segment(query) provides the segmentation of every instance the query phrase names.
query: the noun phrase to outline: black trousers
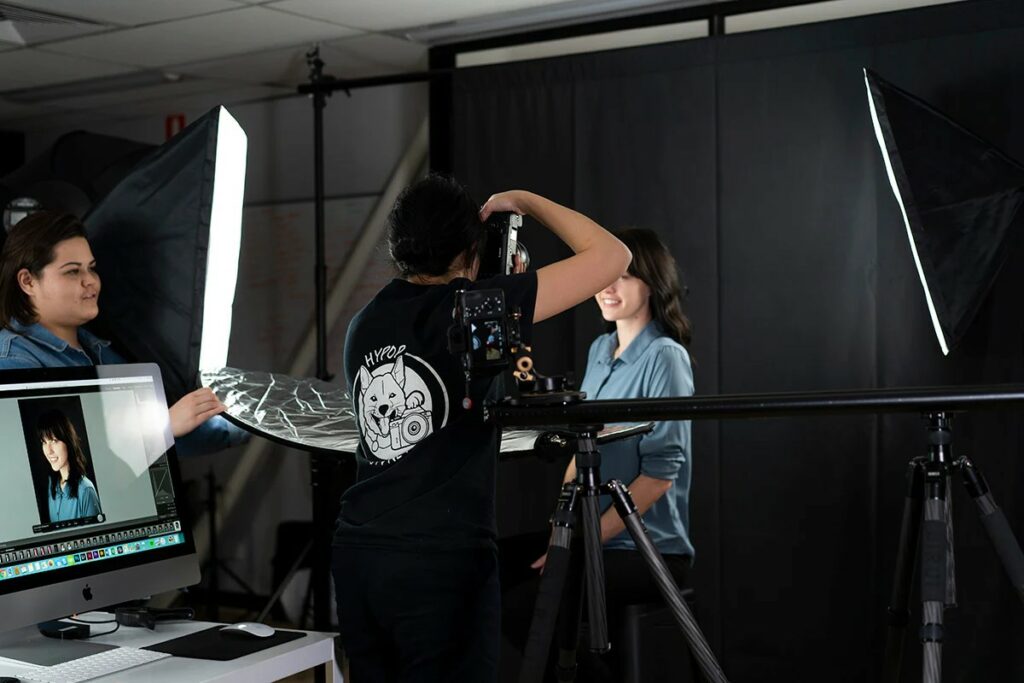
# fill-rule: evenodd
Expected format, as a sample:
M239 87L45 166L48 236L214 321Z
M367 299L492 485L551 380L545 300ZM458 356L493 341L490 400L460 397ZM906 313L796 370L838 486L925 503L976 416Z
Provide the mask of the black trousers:
M432 683L449 682L486 683L496 680L500 637L500 594L496 552L492 549L473 549L427 553L346 546L334 547L332 565L337 597L337 610L342 644L350 661L350 672L354 683Z
M621 680L617 655L622 651L617 641L622 624L625 607L632 604L663 602L660 591L640 553L635 550L607 550L603 552L605 571L605 590L607 605L608 634L612 642L611 653L603 656L594 655L583 646L577 651L580 667L577 680L593 682ZM524 649L537 592L539 578L533 577L513 585L506 585L502 595L503 613L502 631L506 641L520 653ZM691 557L684 555L662 555L670 571L680 589L688 588ZM552 645L552 658L556 648Z

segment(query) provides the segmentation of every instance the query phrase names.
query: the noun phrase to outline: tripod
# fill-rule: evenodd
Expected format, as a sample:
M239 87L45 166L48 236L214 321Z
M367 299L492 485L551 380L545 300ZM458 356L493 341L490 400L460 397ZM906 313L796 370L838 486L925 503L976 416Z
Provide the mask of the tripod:
M557 672L559 681L574 682L576 671L576 652L581 614L581 594L585 588L588 609L590 650L606 653L610 648L606 621L605 582L600 526L599 494L608 494L648 567L662 595L684 634L691 650L706 678L713 683L728 683L726 678L660 554L654 546L625 485L616 480L600 483L601 458L597 445L597 434L601 425L570 426L576 440L575 457L577 472L575 481L564 484L552 520L552 533L544 571L542 575L519 678L519 683L538 683L542 681L557 620L560 624ZM573 540L578 545L578 536L583 537L584 551L581 562L572 552Z
M898 683L900 679L906 627L909 621L908 598L913 580L915 549L920 551L920 585L923 608L920 636L923 644L923 683L939 683L941 679L941 659L943 636L943 609L955 603L955 585L953 579L954 551L951 539L951 511L948 487L954 470L960 474L968 493L976 504L984 526L1018 595L1024 600L1024 556L1002 511L996 506L984 477L967 457L952 458L950 420L944 412L928 413L928 456L911 459L907 473L908 484L901 528L894 583L888 611L889 617L883 665L883 682Z

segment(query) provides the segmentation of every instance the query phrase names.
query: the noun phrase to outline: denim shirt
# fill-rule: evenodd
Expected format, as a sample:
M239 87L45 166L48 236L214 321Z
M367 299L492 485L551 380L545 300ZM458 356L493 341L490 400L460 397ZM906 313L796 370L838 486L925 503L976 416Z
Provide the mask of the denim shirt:
M39 323L24 325L12 319L5 328L0 329L0 370L29 368L85 366L126 363L125 359L110 348L110 342L100 339L80 326L78 336L81 349L72 346L52 333ZM185 457L215 452L248 441L249 434L221 417L215 416L188 434L175 440L178 455Z
M7 328L0 329L0 370L27 368L85 366L105 364L118 364L126 362L110 348L110 342L100 339L83 328L79 328L78 337L81 349L76 348L58 337L38 323L24 325L16 320L11 320Z
M691 452L691 429L689 421L662 421L648 434L606 444L600 447L602 458L601 475L604 480L618 479L628 486L639 474L673 482L672 487L649 508L642 518L653 542L662 553L694 556L694 550L688 535L689 519L688 501L692 469ZM675 397L692 395L694 391L693 378L689 355L685 348L667 336L656 321L651 321L617 359L613 355L619 341L615 332L600 336L591 345L584 379L581 385L589 400ZM636 549L632 539L625 530L604 545L609 549ZM602 512L610 506L610 499L602 495Z

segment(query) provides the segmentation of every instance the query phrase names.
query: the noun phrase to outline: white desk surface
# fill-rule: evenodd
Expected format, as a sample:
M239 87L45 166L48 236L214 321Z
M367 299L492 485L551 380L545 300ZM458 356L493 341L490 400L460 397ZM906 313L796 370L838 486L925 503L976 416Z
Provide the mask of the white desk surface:
M169 657L94 680L98 683L141 681L148 683L248 683L271 682L322 665L327 665L327 683L342 683L342 677L334 656L333 633L307 632L306 636L233 660L217 661L175 657ZM123 626L116 632L108 636L97 636L86 641L123 647L142 648L202 630L218 624L192 621L182 622L158 623L154 631L144 628ZM0 676L13 675L16 671L26 669L8 660L0 660ZM111 614L97 612L83 615L79 618L99 621L113 618ZM111 628L111 624L92 626L94 631L101 631ZM59 647L59 641L50 640L54 647Z

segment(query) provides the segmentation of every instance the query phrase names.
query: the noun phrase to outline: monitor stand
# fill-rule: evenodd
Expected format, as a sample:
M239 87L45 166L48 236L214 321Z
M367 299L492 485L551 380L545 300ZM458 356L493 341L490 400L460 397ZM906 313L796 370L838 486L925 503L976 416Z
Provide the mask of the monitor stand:
M53 666L115 648L115 646L80 640L59 640L42 635L35 625L6 633L0 634L0 658L40 666Z

